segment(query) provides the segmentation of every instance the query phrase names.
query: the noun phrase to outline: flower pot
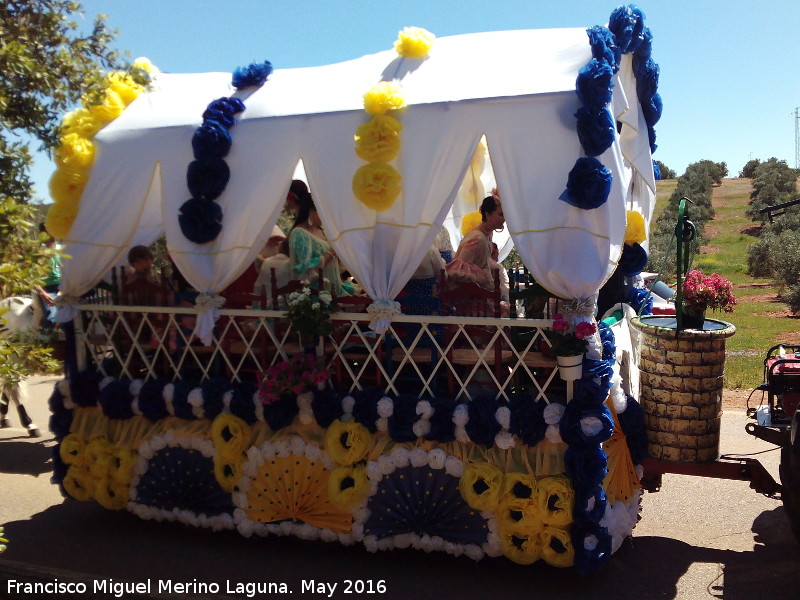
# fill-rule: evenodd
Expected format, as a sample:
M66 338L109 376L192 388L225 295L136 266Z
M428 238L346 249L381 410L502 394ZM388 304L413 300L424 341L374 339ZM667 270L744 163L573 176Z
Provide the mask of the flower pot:
M682 326L683 329L688 329L703 330L705 319L705 311L696 311L685 306L683 309Z
M558 366L560 377L566 381L571 381L579 379L582 377L582 369L583 355L573 355L567 356L557 355L556 359Z

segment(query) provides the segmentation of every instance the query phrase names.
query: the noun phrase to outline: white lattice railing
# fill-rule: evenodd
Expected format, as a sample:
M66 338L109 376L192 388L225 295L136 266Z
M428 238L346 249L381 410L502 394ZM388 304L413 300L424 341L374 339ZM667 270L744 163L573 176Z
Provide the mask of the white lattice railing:
M336 388L349 391L374 387L396 394L438 395L445 394L470 398L487 390L501 398L522 391L539 399L562 388L554 360L537 351L551 320L541 319L507 319L401 315L395 318L386 334L378 335L368 329L369 315L362 313L338 313L333 316L335 332L316 347L320 360L328 365ZM303 350L298 336L291 331L282 311L221 309L212 343L206 347L192 336L193 321L199 311L195 308L138 307L107 305L81 305L82 318L76 318L76 341L80 369L93 363L103 374L127 378L203 379L220 376L233 380L254 379L271 365Z

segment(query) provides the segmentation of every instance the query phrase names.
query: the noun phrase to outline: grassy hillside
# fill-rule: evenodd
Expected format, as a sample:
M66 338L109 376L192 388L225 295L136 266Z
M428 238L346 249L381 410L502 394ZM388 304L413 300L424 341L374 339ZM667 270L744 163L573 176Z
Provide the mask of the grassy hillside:
M750 389L762 382L763 359L768 349L779 342L800 343L800 317L792 315L786 306L778 301L778 291L768 279L752 278L747 275L747 247L757 240L758 228L745 215L751 188L750 179L725 179L721 186L714 188L712 200L716 215L706 228L707 244L693 257L693 266L707 273L716 272L733 282L738 304L734 313L710 313L710 316L733 323L737 329L736 334L727 340L727 353L725 387ZM675 180L658 181L656 213L658 215L676 186Z

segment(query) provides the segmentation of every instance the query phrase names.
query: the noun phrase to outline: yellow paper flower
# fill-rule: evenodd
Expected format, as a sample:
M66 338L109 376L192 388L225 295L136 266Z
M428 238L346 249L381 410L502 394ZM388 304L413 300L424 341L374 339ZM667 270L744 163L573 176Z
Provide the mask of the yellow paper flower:
M117 93L126 106L136 99L143 89L141 85L137 84L128 73L119 71L106 74L106 82L109 89Z
M406 102L401 92L400 85L394 81L381 81L376 85L365 93L363 98L365 111L372 115L382 115L390 111L403 110L406 106Z
M510 507L518 510L522 510L530 507L536 511L536 493L537 483L534 475L526 473L512 472L505 475L503 490L503 501Z
M469 213L462 218L461 227L461 232L462 236L466 236L473 229L482 222L482 216L479 210Z
M386 115L376 115L368 122L361 125L355 133L356 153L359 157L368 162L389 162L397 156L401 143L399 133L402 129L402 125L396 118Z
M113 447L107 438L103 437L96 437L89 442L86 446L86 452L89 458L89 471L92 477L96 480L108 479L111 475L113 467L112 459Z
M510 532L500 533L501 548L505 556L517 564L528 565L537 561L541 556L541 541L539 533Z
M129 489L127 485L118 483L112 479L106 478L96 481L93 494L94 499L103 507L110 510L120 510L126 507L129 499Z
M135 59L132 66L135 68L141 69L150 74L160 73L160 71L148 58L144 57L139 57Z
M54 238L59 239L65 238L71 229L78 212L76 207L53 204L49 209L45 219L45 228Z
M559 475L540 479L538 483L537 498L538 509L545 524L560 527L564 527L572 523L575 498L574 490L570 480L565 476Z
M398 38L394 44L394 48L401 56L418 59L427 57L435 39L435 35L425 29L418 27L406 27L398 33Z
M66 168L61 167L56 169L53 173L49 181L49 189L51 196L56 204L68 207L77 207L89 177L89 173L86 169Z
M85 169L91 167L93 162L95 153L94 144L87 139L75 133L72 133L62 136L59 146L54 150L54 161L58 167L73 167L77 169Z
M340 508L346 510L352 510L370 491L370 485L366 473L366 468L364 464L338 467L332 471L328 481L328 489L331 502Z
M624 243L631 245L635 242L640 244L647 239L645 223L643 215L637 211L629 210L627 212L627 222Z
M214 474L217 481L223 489L228 492L233 492L241 478L243 471L243 459L232 460L222 456L216 456L213 461L214 465Z
M75 433L70 433L62 441L59 447L59 454L62 461L65 465L87 466L89 463L89 457L85 450L85 442L83 438Z
M402 178L398 171L390 165L376 162L365 165L359 168L353 177L352 186L353 192L357 199L363 203L367 208L381 212L389 209L402 191Z
M112 89L107 89L104 94L102 102L98 104L87 106L92 115L101 123L106 124L114 120L121 115L125 108L126 104L118 93Z
M251 439L251 427L242 419L234 415L227 413L220 413L214 420L211 427L211 435L214 446L218 453L229 462L239 460L250 445Z
M562 568L572 566L574 562L574 550L569 532L564 529L554 527L546 526L539 535L540 539L539 544L541 556L547 563L553 566Z
M90 476L88 468L79 466L74 464L69 467L62 483L68 494L75 499L81 501L87 501L91 499L93 495L94 479Z
M75 134L87 139L91 138L102 128L103 123L99 122L93 114L88 109L81 107L66 114L62 120L62 126L64 134Z
M507 497L502 497L496 508L496 517L500 530L505 533L517 533L534 535L539 533L543 527L542 516L538 511L536 505L532 504L522 507L515 505L513 501Z
M462 496L469 506L478 510L494 510L497 506L503 487L503 473L496 467L487 463L470 463L465 466L464 472L459 482L459 489Z
M373 443L373 436L366 427L354 421L344 423L337 419L327 429L325 440L325 447L327 451L336 462L342 465L351 465L364 459L371 448Z
M137 453L131 449L121 448L114 447L112 457L112 467L111 476L114 481L121 484L129 484L132 477L134 468L137 462Z

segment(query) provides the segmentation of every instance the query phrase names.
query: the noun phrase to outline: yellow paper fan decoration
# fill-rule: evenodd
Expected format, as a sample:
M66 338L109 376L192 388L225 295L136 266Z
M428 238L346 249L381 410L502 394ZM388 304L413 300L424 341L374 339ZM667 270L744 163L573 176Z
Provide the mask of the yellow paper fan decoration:
M381 81L365 93L363 99L365 111L372 115L383 115L390 111L396 111L403 110L406 106L406 102L401 90L399 83L395 81Z
M624 243L631 245L634 243L642 244L647 238L645 222L643 215L637 211L629 210L627 213L627 222Z
M464 500L473 508L480 510L493 510L497 507L499 499L503 489L503 472L493 465L486 463L468 463L465 467L464 472L459 482L459 489Z
M641 482L636 473L625 435L620 426L613 402L610 398L605 401L614 418L614 430L612 436L603 445L603 449L606 453L608 458L608 470L602 485L605 490L608 503L612 505L618 502L627 502L632 498L635 491L641 487Z
M404 57L418 59L427 57L435 39L435 35L425 29L418 27L406 27L398 33L398 39L394 42L394 47L398 54Z
M482 216L480 211L475 211L463 216L460 229L462 236L465 236L471 231L478 225L482 222Z
M393 160L398 154L401 143L399 134L402 129L402 125L396 118L386 115L376 115L369 121L359 126L355 135L356 153L359 157L368 162L387 162Z
M249 519L255 522L269 523L289 520L295 522L304 523L338 532L349 532L352 528L352 515L334 504L328 494L328 480L331 472L326 470L320 461L313 461L304 456L291 455L286 457L276 457L265 461L258 470L252 481L246 496L246 504L244 511Z
M359 168L353 176L352 187L353 192L357 199L370 209L380 211L388 210L402 191L402 178L398 171L389 164L376 162L365 165Z

